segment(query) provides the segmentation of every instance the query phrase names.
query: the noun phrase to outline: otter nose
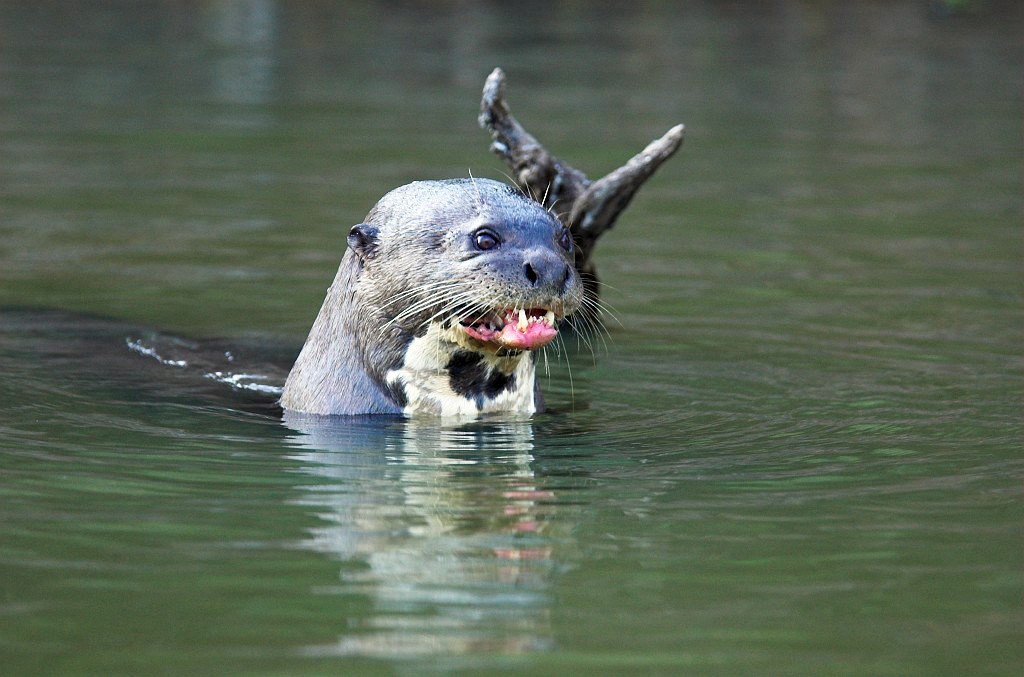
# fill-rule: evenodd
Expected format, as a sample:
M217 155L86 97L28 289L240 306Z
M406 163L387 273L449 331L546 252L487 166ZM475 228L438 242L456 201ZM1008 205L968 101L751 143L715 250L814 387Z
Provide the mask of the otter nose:
M551 286L560 289L564 288L571 276L570 267L559 257L549 254L540 254L528 258L524 261L522 269L524 277L532 287Z

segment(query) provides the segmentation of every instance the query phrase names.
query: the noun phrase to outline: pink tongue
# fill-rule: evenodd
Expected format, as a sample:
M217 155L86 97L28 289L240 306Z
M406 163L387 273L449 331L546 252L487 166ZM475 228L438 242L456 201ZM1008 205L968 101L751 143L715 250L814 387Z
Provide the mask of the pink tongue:
M525 331L520 331L514 322L508 322L493 339L504 347L520 350L532 350L543 346L551 342L557 336L557 330L543 322L530 323Z

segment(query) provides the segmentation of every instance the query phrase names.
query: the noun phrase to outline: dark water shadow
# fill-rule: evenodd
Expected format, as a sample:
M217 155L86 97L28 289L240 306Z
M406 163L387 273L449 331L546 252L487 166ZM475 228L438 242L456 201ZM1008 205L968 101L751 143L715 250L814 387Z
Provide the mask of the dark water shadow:
M63 385L81 394L101 398L220 407L268 416L281 416L276 400L298 348L262 339L188 339L106 317L54 309L10 307L0 309L0 358L7 366L8 382L18 378L26 388L42 382Z

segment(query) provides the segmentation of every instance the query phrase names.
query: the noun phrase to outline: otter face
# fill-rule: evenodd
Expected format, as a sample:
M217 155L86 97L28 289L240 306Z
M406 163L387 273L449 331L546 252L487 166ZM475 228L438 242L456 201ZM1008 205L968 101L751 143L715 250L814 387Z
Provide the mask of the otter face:
M459 332L458 341L481 352L492 352L534 350L550 343L557 335L557 324L564 316L578 309L582 292L579 276L573 264L573 240L568 230L545 212L541 210L518 218L485 214L475 221L453 230L450 236L452 247L461 257L458 279L467 280L475 289L476 297L472 305L453 315Z
M348 241L361 266L357 297L377 309L386 330L397 328L409 339L400 364L389 368L383 378L388 387L401 389L407 413L426 411L443 414L461 414L495 410L534 411L533 363L529 353L550 343L558 336L558 322L581 307L584 289L574 263L574 243L568 230L541 206L501 183L483 180L414 183L391 192L368 214L367 223L353 229Z
M364 302L379 309L389 328L396 327L415 336L422 336L431 324L440 324L452 341L477 352L525 351L540 348L557 338L557 322L580 307L584 291L573 261L575 243L567 229L539 205L505 185L485 180L414 183L390 192L367 217L368 223L352 228L348 244L361 262L360 288Z

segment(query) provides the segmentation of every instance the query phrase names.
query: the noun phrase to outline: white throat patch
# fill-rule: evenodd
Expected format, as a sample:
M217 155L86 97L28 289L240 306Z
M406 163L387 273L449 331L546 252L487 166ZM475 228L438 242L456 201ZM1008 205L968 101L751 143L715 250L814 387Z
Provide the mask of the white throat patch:
M432 415L446 417L474 417L491 412L535 413L535 370L532 356L528 351L513 357L499 357L470 349L469 342L461 328L444 329L440 323L431 323L425 335L412 340L407 349L402 365L386 373L387 384L400 386L406 397L405 415Z

